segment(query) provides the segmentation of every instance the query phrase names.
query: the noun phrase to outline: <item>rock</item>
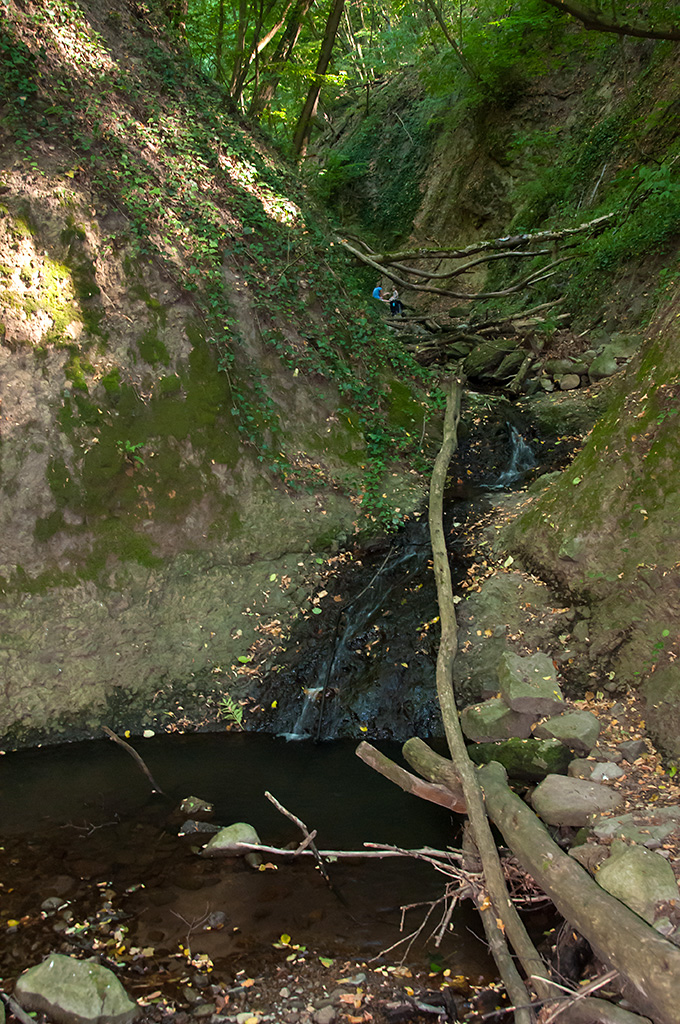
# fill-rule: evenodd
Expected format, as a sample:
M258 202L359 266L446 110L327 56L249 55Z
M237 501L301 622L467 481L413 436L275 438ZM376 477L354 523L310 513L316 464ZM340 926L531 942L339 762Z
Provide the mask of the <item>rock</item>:
M626 360L632 357L642 346L644 339L641 335L633 334L627 334L623 332L615 332L611 335L609 343L606 347L613 356L617 359Z
M573 858L592 874L594 874L598 867L606 860L609 855L609 849L604 845L585 843L581 845L572 847L568 852L569 856Z
M625 741L617 745L617 749L625 760L631 764L636 760L647 752L647 746L645 740L632 740Z
M559 379L559 384L560 390L565 391L573 390L579 387L581 382L580 376L577 374L571 373L573 374L567 374Z
M570 762L567 770L567 774L569 777L587 779L591 776L594 766L594 762L584 759L577 758Z
M600 733L600 722L594 714L585 710L568 712L556 717L552 717L535 728L534 735L540 738L555 738L577 753L588 754L596 744Z
M233 849L239 843L262 844L259 836L253 826L243 822L238 822L227 827L221 828L202 850L202 855L207 857L224 856L236 856L243 855L241 851ZM255 868L262 860L256 852L252 851L244 856L247 862Z
M132 1001L113 972L93 961L84 961L52 952L41 964L26 971L17 981L14 992L15 997L24 1009L44 1013L57 1024L128 1024L141 1013L137 1003Z
M64 906L65 900L58 896L49 896L41 904L41 909L47 913L55 913L60 907Z
M531 801L534 808L541 819L548 824L580 827L587 824L591 815L618 809L622 802L622 798L618 794L606 787L588 780L578 779L552 774L546 777L532 794Z
M336 1018L337 1012L331 1004L316 1011L313 1015L314 1024L331 1024Z
M467 377L475 379L493 376L494 372L500 365L506 355L518 346L518 339L494 339L485 340L470 351L463 364L463 370Z
M593 782L598 782L618 779L624 776L625 772L615 763L607 761L597 763L592 772L590 778Z
M649 923L653 923L657 904L665 901L678 899L678 886L673 871L668 862L657 854L639 846L629 846L621 840L616 840L612 843L610 856L599 869L595 877L601 887L627 905Z
M510 778L525 781L538 781L551 774L565 771L571 758L569 751L559 741L513 738L496 743L481 743L467 749L472 761L477 764L483 764L496 760L504 766Z
M213 816L214 812L214 808L213 804L193 796L189 796L182 801L179 809L182 814L192 819L208 818Z
M603 762L608 762L618 764L623 759L622 755L618 749L603 747L598 747L593 753L597 760Z
M522 365L526 354L523 350L515 350L505 355L497 369L492 374L493 379L502 382L515 376L515 375Z
M609 346L605 346L603 352L594 359L589 368L589 375L591 383L613 375L619 368L616 358Z
M523 715L511 710L503 701L497 698L493 698L482 703L466 707L461 713L461 726L465 735L474 742L485 742L506 739L512 737L528 738L531 734L531 727L535 719L530 715Z
M547 632L562 632L564 616L556 611L561 602L547 587L537 584L520 572L509 571L485 579L480 591L470 594L458 608L459 650L453 668L455 685L462 704L474 703L486 697L498 696L497 667L502 655L513 648L508 635L521 630L526 642L536 649L543 640Z
M178 836L194 835L198 833L216 833L220 830L219 826L203 821L188 820L183 823L178 832Z
M545 653L539 652L528 657L522 657L510 652L503 654L497 668L501 699L514 711L535 716L548 715L564 709L564 701L561 691L557 683L555 669L551 659Z
M680 826L680 820L674 820L670 817L667 821L656 824L638 819L633 812L626 814L594 821L592 825L592 833L599 838L606 839L612 838L625 839L638 845L650 848L659 844Z

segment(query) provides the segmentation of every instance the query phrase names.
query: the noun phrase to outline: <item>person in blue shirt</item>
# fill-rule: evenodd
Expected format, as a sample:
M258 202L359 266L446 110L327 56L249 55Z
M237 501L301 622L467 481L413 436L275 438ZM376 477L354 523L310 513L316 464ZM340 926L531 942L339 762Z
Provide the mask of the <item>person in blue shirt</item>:
M383 296L383 289L379 282L373 290L372 295L373 298L384 302L388 301Z

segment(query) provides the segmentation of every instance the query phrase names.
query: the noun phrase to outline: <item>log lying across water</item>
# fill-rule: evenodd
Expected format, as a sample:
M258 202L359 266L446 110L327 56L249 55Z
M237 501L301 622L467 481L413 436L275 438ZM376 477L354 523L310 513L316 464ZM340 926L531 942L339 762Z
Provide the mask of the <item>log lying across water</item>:
M668 941L629 908L602 889L580 864L563 852L551 838L545 826L531 810L508 786L505 770L496 761L479 768L478 773L489 816L500 831L513 854L551 900L561 915L588 940L599 959L619 973L628 1001L659 1024L677 1024L680 1020L680 948ZM411 739L404 746L404 757L417 771L430 781L440 782L451 774L451 762L433 752L422 740Z

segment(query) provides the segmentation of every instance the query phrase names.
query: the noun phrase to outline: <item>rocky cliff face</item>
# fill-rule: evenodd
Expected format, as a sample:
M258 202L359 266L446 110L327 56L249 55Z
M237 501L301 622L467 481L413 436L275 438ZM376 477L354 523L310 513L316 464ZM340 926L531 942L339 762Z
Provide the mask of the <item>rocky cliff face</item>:
M361 281L355 282L289 174L220 107L221 98L169 45L153 19L122 4L79 7L65 1L49 14L40 4L12 5L0 39L5 55L0 200L0 344L2 418L0 544L3 687L0 729L7 743L86 734L104 721L123 727L174 728L215 719L225 688L237 698L247 684L251 664L299 613L318 552L361 528L360 495L365 492L366 440L373 416L389 421L399 359L374 321L355 312ZM392 427L402 431L424 411L407 372L399 372L401 400ZM390 474L384 505L400 490L400 507L418 499L419 485Z

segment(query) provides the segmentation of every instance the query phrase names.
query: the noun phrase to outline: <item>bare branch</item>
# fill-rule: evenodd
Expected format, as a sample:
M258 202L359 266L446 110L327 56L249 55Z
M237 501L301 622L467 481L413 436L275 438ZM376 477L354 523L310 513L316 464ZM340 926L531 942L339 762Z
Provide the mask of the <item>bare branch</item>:
M680 41L680 27L672 26L666 29L657 29L651 26L628 24L607 18L602 13L583 6L571 0L543 0L547 4L564 13L568 14L582 23L586 29L633 37L676 41Z

